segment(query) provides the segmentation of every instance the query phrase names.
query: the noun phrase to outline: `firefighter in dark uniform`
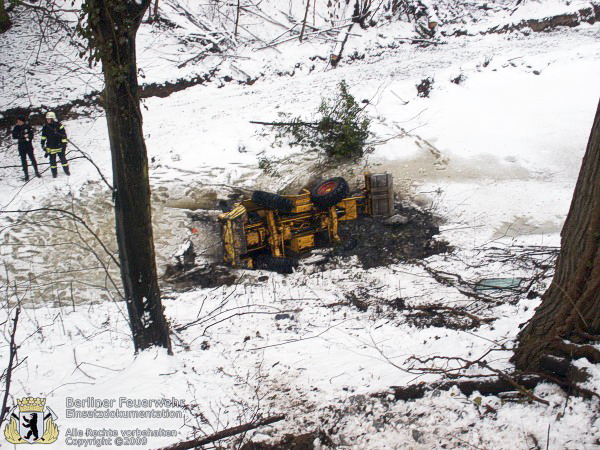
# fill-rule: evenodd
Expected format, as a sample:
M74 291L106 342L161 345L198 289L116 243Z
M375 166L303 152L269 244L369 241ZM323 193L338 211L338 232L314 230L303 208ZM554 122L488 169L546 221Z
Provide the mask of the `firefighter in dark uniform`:
M27 158L28 156L37 178L42 177L38 171L37 162L34 153L32 142L34 134L32 127L26 122L26 118L20 115L17 119L17 123L12 130L12 137L18 141L18 149L24 174L24 180L28 181L29 179Z
M63 169L66 175L70 175L69 164L66 158L66 152L67 138L66 131L63 125L57 121L56 116L54 112L48 112L46 115L46 123L43 127L41 141L42 147L45 152L45 156L50 158L50 165L53 177L57 178L57 167L56 163L57 155L60 160Z

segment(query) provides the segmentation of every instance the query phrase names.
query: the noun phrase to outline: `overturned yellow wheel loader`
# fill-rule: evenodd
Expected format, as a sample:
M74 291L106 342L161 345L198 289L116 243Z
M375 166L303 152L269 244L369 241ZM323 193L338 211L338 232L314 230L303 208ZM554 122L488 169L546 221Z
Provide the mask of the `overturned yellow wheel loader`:
M347 182L339 177L327 180L319 184L311 191L305 189L298 195L279 195L261 191L254 191L251 200L245 200L235 205L231 211L218 215L221 226L225 262L236 268L259 268L285 273L291 272L298 256L316 246L319 238L325 238L332 243L339 243L338 226L340 221L352 220L363 214L374 216L388 216L393 214L393 179L391 174L375 174L365 173L365 189L360 195L350 196Z

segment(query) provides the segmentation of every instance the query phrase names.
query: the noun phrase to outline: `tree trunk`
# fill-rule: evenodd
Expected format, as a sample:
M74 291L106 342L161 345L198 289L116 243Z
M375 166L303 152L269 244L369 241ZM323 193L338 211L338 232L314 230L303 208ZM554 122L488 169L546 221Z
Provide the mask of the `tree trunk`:
M12 23L8 14L5 7L5 0L0 0L0 33L4 33L6 31L11 27Z
M151 200L149 183L147 154L143 133L138 89L135 41L137 30L151 0L123 2L119 0L88 0L88 4L100 12L90 22L101 61L105 80L104 100L112 158L116 225L116 232L123 285L133 338L136 352L155 345L171 349L169 328L164 315L158 283L151 216Z
M153 11L153 20L158 20L159 14L158 16L159 6L159 0L155 0Z
M303 21L300 35L299 40L301 43L303 40L304 33L305 31L306 23L310 6L310 0L307 0L307 1L304 18Z
M235 23L234 36L237 37L238 29L240 14L240 7L241 9L240 1L242 0L238 0L237 3L236 18Z
M561 233L561 249L553 279L533 317L518 336L518 346L513 357L516 367L524 371L537 371L549 373L560 378L571 378L563 362L584 356L593 362L600 362L600 352L586 342L597 341L600 334L600 107L599 103L568 215Z

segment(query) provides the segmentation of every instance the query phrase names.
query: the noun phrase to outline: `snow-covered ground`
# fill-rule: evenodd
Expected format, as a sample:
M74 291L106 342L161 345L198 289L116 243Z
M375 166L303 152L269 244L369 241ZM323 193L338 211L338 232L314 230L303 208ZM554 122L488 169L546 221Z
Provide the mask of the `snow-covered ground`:
M180 11L201 12L198 2L164 0L160 13L180 27L143 25L139 38L139 65L147 83L175 82L218 70L212 81L168 95L144 99L144 127L150 162L159 273L182 243L192 238L203 260L215 260L220 242L214 221L218 202L244 190L294 191L315 176L343 175L356 187L364 170L392 172L398 199L441 217L439 241L448 241L454 251L429 257L420 264L399 263L364 270L355 258L334 258L325 271L304 264L292 275L236 270L234 283L180 292L165 284L165 313L175 331L173 357L157 349L134 356L124 304L114 298L120 275L85 229L48 212L1 214L0 223L1 280L6 299L17 294L24 304L17 333L21 363L13 374L11 397L42 396L55 411L61 432L56 448L70 448L66 430L93 428L176 430L177 436L156 437L128 448L152 448L250 421L257 415L286 413L286 420L248 435L255 440L280 439L284 434L323 431L319 444L348 448L592 448L600 444L599 403L569 397L552 385L539 386L534 392L550 406L437 390L418 400L405 403L383 395L392 387L439 379L437 375L421 374L414 359L440 356L476 359L489 352L486 361L496 369L508 369L516 334L540 301L534 294L498 296L489 303L475 300L431 276L431 270L455 273L471 284L485 278L539 277L529 291L542 293L552 272L542 275L535 262L551 260L570 201L600 93L600 25L596 23L538 33L477 34L498 25L582 10L589 2L527 2L520 8L506 2L463 7L464 18L448 7L437 12L446 30L465 29L472 35L441 38L441 45L421 47L401 41L413 35L412 25L394 20L366 30L354 27L343 54L357 56L332 69L326 60L340 43L327 40L290 41L273 48L259 49L285 32L281 24L304 15L301 3L264 1L260 10L276 24L250 13L242 16L243 33L235 47L230 14L215 8L209 27L228 31L230 58L211 57L181 66L203 47L194 37L199 28ZM331 96L343 78L358 101L367 100L375 150L358 164L325 170L319 155L273 144L273 130L249 122L278 120L282 113L310 118L324 97ZM114 253L110 194L92 163L79 157L71 163L72 176L44 177L23 183L19 167L0 168L1 211L62 208L78 213ZM20 77L36 49L20 24L0 38L3 73L0 111L19 106L57 105L102 88L97 69L70 70L69 76L34 65ZM68 398L183 399L183 416L170 419L88 419L67 417ZM64 122L70 139L90 157L110 181L110 154L103 112L95 107L78 107L78 118ZM411 321L410 308L433 304L445 307L461 306L484 321L477 326L446 328ZM19 165L14 145L4 139L0 147L6 165ZM418 97L416 86L426 77L435 79L429 98ZM76 61L76 53L64 38L55 48L66 60ZM3 298L2 320L6 337L10 331L9 306ZM599 369L591 366L590 389L599 387ZM257 163L269 158L277 175L265 173ZM7 365L7 344L1 344L0 367ZM325 27L325 17L315 16L314 25ZM71 146L71 159L82 154ZM350 302L353 295L366 304Z

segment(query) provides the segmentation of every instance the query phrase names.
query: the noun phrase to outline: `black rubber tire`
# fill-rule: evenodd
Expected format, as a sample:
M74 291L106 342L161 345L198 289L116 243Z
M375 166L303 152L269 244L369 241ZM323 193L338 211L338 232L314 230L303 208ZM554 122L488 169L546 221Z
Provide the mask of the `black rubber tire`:
M296 259L292 258L280 257L274 257L270 255L262 254L256 257L256 269L273 271L279 273L284 274L288 274L293 273L293 268L297 267L298 263Z
M254 191L252 195L252 202L258 205L281 212L288 213L293 209L293 204L292 200L282 196L272 193L261 191Z
M343 199L348 196L349 190L348 184L344 178L340 177L334 177L336 178L329 179L321 183L314 188L311 193L311 198L314 204L320 209L326 209L337 204ZM321 192L329 186L331 189L327 192Z

